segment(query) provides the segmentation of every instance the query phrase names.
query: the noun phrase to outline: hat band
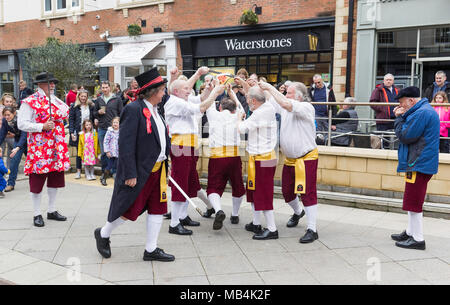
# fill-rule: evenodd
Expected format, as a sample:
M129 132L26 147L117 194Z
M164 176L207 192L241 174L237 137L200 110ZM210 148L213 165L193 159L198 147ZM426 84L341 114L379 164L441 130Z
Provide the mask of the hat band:
M145 89L152 85L157 83L162 82L164 81L161 76L160 76L156 78L142 87L137 90L136 93L137 94L138 94L144 90Z

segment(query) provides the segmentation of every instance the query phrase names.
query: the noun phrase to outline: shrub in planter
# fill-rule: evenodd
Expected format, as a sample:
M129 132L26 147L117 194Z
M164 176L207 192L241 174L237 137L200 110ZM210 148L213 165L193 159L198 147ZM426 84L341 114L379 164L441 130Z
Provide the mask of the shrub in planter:
M245 10L240 18L240 24L254 25L258 23L258 17L251 9L249 10Z
M140 26L136 24L130 24L129 26L128 24L128 29L127 29L129 36L137 36L142 34L142 30Z

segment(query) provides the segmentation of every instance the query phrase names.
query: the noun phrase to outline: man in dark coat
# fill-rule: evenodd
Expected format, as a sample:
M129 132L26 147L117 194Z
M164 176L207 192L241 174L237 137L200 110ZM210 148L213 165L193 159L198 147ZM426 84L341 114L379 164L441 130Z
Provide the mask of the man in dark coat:
M447 95L447 98L450 99L450 82L447 81L447 77L445 72L443 71L437 71L435 74L435 82L426 88L425 93L424 91L423 97L426 97L429 101L431 103L436 93L440 91L444 91Z
M101 228L97 228L94 233L99 253L106 258L111 256L110 239L111 231L128 220L135 221L140 214L147 210L147 240L143 258L146 261L154 260L161 261L173 261L176 257L166 253L161 249L157 247L157 241L162 222L162 215L167 213L167 183L168 155L170 151L170 140L165 123L158 113L157 108L165 92L165 80L159 75L156 68L135 77L140 87L138 100L126 106L122 112L120 128L118 168L107 223Z

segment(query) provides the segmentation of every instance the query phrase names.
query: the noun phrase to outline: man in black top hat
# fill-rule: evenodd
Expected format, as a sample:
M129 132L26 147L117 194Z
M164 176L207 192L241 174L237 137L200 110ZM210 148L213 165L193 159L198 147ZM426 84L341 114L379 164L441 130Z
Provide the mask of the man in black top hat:
M116 178L107 223L101 228L97 228L94 233L99 253L106 258L111 257L110 236L112 231L127 220L135 221L140 214L147 210L147 240L144 253L143 260L172 261L176 258L172 255L167 254L161 249L157 247L157 241L162 222L162 215L167 212L167 182L168 156L170 149L170 140L166 126L162 117L158 114L157 107L165 93L166 80L161 77L155 68L135 77L139 85L139 99L127 105L122 111L119 135L119 153Z

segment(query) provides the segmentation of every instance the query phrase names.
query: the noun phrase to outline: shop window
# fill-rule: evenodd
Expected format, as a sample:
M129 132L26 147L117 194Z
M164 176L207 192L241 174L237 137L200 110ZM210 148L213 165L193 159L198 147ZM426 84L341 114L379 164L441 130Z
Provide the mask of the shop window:
M259 59L259 64L262 65L267 65L268 63L268 56L260 56Z
M270 71L268 72L273 73L278 73L279 69L279 66L277 65L270 65Z
M439 44L449 44L450 42L450 28L437 28L439 29L435 29L435 42Z
M205 59L197 59L197 67L205 66L206 64L206 63Z
M230 66L235 66L236 64L236 58L234 57L231 57L227 58L227 65Z
M13 94L14 92L14 77L12 73L1 73L0 76L0 95L4 94L5 93L9 93Z
M378 44L381 45L393 45L394 43L394 32L390 31L392 32L379 32L378 35Z
M140 67L138 66L127 66L129 67L125 67L125 76L126 78L130 77L132 78L140 74ZM146 66L148 67L152 68L152 66Z
M255 66L249 66L247 69L247 70L249 74L249 76L254 73L257 73L257 67Z
M299 63L300 63L304 62L304 58L305 54L295 54L294 53L292 62Z
M284 80L296 81L301 82L308 86L312 85L312 79L315 74L321 74L321 75L330 73L330 63L321 63L309 64L303 63L305 64L282 64L281 80L286 81Z
M331 62L331 53L320 53L320 62Z
M292 55L290 54L286 54L288 55L282 55L282 63L291 63L292 61Z
M216 58L216 66L225 66L225 58L221 57L223 58Z
M250 56L249 59L249 65L256 65L257 63L257 57L255 56Z
M238 59L238 63L241 67L242 66L246 65L246 57L239 57Z
M316 53L309 53L306 58L308 59L305 61L310 63L312 62L316 62L320 61L318 59L318 54Z
M279 56L277 55L274 55L270 56L270 63L273 64L278 64L279 62Z
M450 28L446 27L447 28L442 28L420 29L420 50L419 57L446 57L450 56Z
M208 61L207 67L208 65L208 67L212 67L215 66L215 59L213 58L209 58Z
M267 65L260 65L259 68L258 74L262 73L266 73L268 72L267 69Z

